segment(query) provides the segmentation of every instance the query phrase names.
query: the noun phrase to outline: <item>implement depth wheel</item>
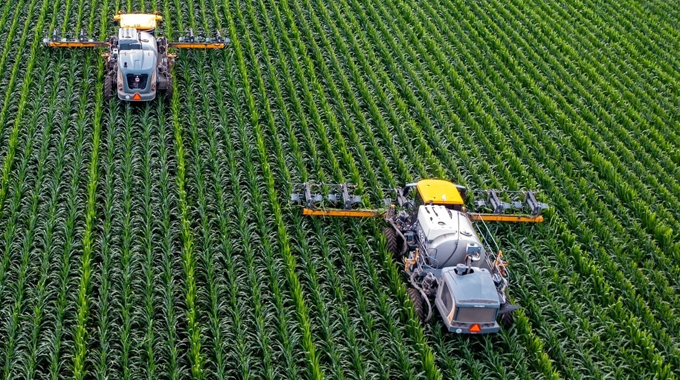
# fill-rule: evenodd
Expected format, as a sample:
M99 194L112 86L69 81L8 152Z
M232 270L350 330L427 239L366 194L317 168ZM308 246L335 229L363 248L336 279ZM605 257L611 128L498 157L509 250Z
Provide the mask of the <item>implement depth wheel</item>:
M401 252L401 248L400 239L395 230L391 227L384 227L383 230L386 240L387 249L394 257L397 260L401 259L402 255Z
M407 291L409 297L413 303L416 315L422 324L425 320L425 316L422 297L420 291L414 288L408 288Z

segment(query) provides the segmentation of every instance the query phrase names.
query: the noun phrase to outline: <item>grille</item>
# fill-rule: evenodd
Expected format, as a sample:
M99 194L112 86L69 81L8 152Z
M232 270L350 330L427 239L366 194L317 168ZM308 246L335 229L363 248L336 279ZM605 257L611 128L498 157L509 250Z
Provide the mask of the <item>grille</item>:
M465 322L489 322L495 319L497 309L493 308L459 308L458 313L455 319L456 321Z
M149 74L127 74L126 77L129 89L144 89L147 87L148 75Z

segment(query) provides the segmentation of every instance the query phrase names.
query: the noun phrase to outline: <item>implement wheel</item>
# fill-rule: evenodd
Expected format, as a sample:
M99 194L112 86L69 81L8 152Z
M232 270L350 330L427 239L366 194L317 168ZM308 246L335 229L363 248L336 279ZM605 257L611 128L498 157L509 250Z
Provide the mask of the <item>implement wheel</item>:
M400 239L395 230L391 227L384 227L383 230L386 239L386 243L388 251L393 255L396 260L398 260L402 257Z
M414 288L408 288L407 291L408 295L412 302L416 313L416 315L422 324L425 320L425 315L422 297L420 291Z

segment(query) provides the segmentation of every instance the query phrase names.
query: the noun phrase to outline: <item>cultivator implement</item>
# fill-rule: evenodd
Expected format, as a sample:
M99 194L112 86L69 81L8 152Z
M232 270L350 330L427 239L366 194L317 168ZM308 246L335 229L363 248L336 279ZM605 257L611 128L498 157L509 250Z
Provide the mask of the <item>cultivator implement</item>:
M330 184L296 183L293 186L293 192L290 199L295 203L303 205L303 215L318 216L364 217L377 217L382 215L387 210L383 209L358 209L355 207L362 202L362 197L351 193L356 187L356 185L346 183L338 184ZM315 192L324 188L328 188L329 192L326 194ZM389 205L392 201L386 198L383 202Z
M476 208L485 209L490 209L492 213L487 213L469 212L468 214L472 220L476 221L503 222L525 222L534 223L543 221L543 217L541 213L544 209L548 208L548 204L537 201L535 195L535 191L510 191L488 190L476 191L476 194L485 195L485 199L476 200L474 204ZM528 210L530 214L505 214L506 210L517 211ZM508 202L501 199L505 195L514 198Z
M231 41L227 38L223 38L218 30L216 31L214 37L205 37L203 33L199 33L199 35L195 37L193 30L189 28L189 32L184 36L179 38L177 42L169 42L168 46L173 48L204 49L222 49Z
M58 33L55 29L51 36L43 40L43 44L48 47L63 48L88 48L109 47L111 44L110 38L105 41L96 41L87 37L82 30L78 38L74 38L73 33L68 33L63 37L58 37Z
M362 203L362 197L351 193L357 186L347 183L335 184L294 183L291 198L292 202L303 206L303 215L318 216L363 217L380 217L396 206L405 207L411 202L406 198L410 189L417 186L417 183L407 185L403 188L391 189L382 189L396 195L395 199L387 198L382 200L383 208L367 209L360 209L356 206ZM513 222L538 223L543 221L542 211L549 206L545 203L537 201L534 191L515 191L481 190L473 193L482 199L474 201L475 208L479 210L489 210L487 213L467 210L463 207L458 207L467 213L471 220L489 222ZM465 194L465 189L457 185L458 194ZM509 211L527 211L527 213L506 213ZM430 203L426 201L421 199L421 203ZM326 193L321 190L328 189Z

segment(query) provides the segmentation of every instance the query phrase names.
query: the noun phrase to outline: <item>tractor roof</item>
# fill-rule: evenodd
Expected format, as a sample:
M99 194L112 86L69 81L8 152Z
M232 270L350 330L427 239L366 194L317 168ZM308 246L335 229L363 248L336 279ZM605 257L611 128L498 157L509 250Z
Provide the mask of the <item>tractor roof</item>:
M154 14L118 14L114 16L114 20L118 21L120 28L130 28L140 30L148 30L155 29L158 22L162 21L162 17L158 15Z
M455 184L445 180L431 179L425 179L427 180L422 180L417 183L417 189L424 203L429 203L445 205L454 205L465 204Z

